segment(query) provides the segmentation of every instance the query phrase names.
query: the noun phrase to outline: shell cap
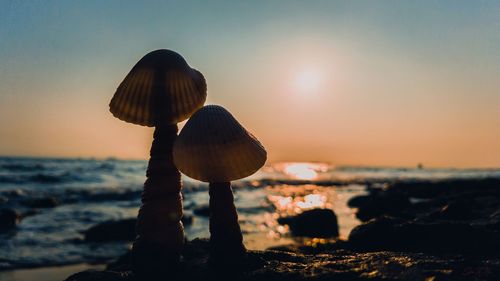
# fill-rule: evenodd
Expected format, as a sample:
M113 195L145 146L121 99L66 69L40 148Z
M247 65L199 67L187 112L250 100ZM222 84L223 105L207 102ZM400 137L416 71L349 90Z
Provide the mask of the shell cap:
M181 131L174 144L173 153L174 163L181 172L190 177L205 182L228 182L250 176L263 166L267 158L267 152L260 142L250 133L223 107L216 105L209 105L203 107L193 114Z
M188 118L198 109L203 106L206 99L207 86L203 75L198 71L190 67L181 55L173 51L162 49L147 53L132 69L118 87L109 105L111 113L116 117L127 122L145 126L153 126L175 124Z

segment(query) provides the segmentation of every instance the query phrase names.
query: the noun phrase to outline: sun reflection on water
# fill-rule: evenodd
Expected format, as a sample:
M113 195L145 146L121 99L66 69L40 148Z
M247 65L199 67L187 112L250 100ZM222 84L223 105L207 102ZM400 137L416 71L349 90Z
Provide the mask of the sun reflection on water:
M282 170L285 175L293 179L306 180L314 180L318 178L319 173L326 172L328 168L328 164L318 163L311 163L307 162L301 163L296 163L290 162L292 163L283 163L284 168L283 166Z
M351 229L359 223L354 214L355 210L348 207L346 202L355 194L361 192L363 186L336 187L332 186L320 186L313 184L294 185L282 184L277 185L269 185L265 187L265 203L270 204L269 211L263 215L259 215L258 224L258 232L264 235L265 239L260 240L256 239L252 240L253 247L257 249L263 249L271 245L293 243L293 241L312 246L319 244L325 243L330 240L300 237L293 237L290 233L289 225L280 225L277 220L281 217L294 216L308 210L319 208L333 209L338 218L340 238L346 239ZM246 236L247 242L250 237ZM254 237L258 237L257 232Z
M339 224L339 238L346 239L351 229L360 223L355 217L355 210L347 207L347 202L353 195L364 193L364 186L358 185L337 186L333 185L317 185L315 181L329 180L331 168L328 164L307 162L309 163L287 162L289 163L278 163L268 167L264 172L270 179L274 179L278 181L260 181L255 179L248 182L250 186L259 188L245 188L237 191L237 198L240 202L236 204L240 209L240 223L244 232L245 242L248 248L261 250L273 246L296 243L314 246L326 243L332 239L308 237L295 237L290 233L289 225L280 225L277 220L282 217L294 216L309 210L318 208L323 209L331 209L336 213ZM244 212L251 207L252 211L257 206L263 209L263 213ZM289 185L284 181L280 182L280 179L291 180ZM247 205L242 207L243 202Z
M274 206L279 214L284 215L292 215L297 214L309 209L320 208L331 208L332 204L328 200L322 189L314 185L304 185L298 186L283 185L273 188L268 188L271 194L267 198Z
M324 207L326 201L326 197L319 194L310 194L303 197L304 202L297 202L297 206L302 209L306 209L319 208Z

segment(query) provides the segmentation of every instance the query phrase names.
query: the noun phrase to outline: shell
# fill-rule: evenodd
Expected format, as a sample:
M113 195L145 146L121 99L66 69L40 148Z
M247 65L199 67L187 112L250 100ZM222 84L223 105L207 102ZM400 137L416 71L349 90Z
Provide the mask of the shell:
M118 87L109 105L111 113L116 117L124 121L145 126L153 126L175 124L188 118L205 103L207 89L206 82L202 74L198 71L189 67L184 58L175 52L168 50L156 50L145 55L132 69Z
M173 154L174 163L181 172L190 177L204 182L227 182L246 177L254 173L263 166L267 158L267 152L260 142L250 133L223 107L215 105L209 105L198 110L187 122L174 143Z

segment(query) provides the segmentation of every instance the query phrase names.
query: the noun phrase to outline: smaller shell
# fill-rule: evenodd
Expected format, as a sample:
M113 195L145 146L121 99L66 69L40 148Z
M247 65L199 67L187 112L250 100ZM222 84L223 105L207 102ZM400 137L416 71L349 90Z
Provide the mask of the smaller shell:
M267 158L266 151L260 142L250 133L223 107L215 105L209 105L198 110L188 121L180 133L174 144L173 153L174 162L179 170L191 178L207 182L227 182L246 177L254 173L263 166Z
M114 116L124 121L145 126L156 126L164 124L174 124L189 118L191 114L203 105L206 99L206 93L207 89L205 80L202 74L198 71L189 67L184 58L177 53L169 50L156 50L145 55L132 69L119 86L110 103L110 110Z

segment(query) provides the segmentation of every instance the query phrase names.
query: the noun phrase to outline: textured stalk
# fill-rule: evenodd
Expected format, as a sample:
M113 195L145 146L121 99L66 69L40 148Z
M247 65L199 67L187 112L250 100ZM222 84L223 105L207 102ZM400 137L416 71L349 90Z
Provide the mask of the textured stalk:
M173 163L172 156L172 147L177 135L177 125L156 127L152 144L144 188L142 195L142 204L139 211L136 228L137 236L132 249L132 261L134 269L137 273L151 274L172 271L178 263L184 243L184 231L181 219L183 215L183 211L181 190L182 186L180 173Z
M234 199L230 183L225 181L224 183L210 183L209 188L209 192L210 198L209 202L210 208L210 258L212 263L223 265L240 264L246 255L246 249L243 243L243 239L240 227L238 221L238 215L234 203Z

